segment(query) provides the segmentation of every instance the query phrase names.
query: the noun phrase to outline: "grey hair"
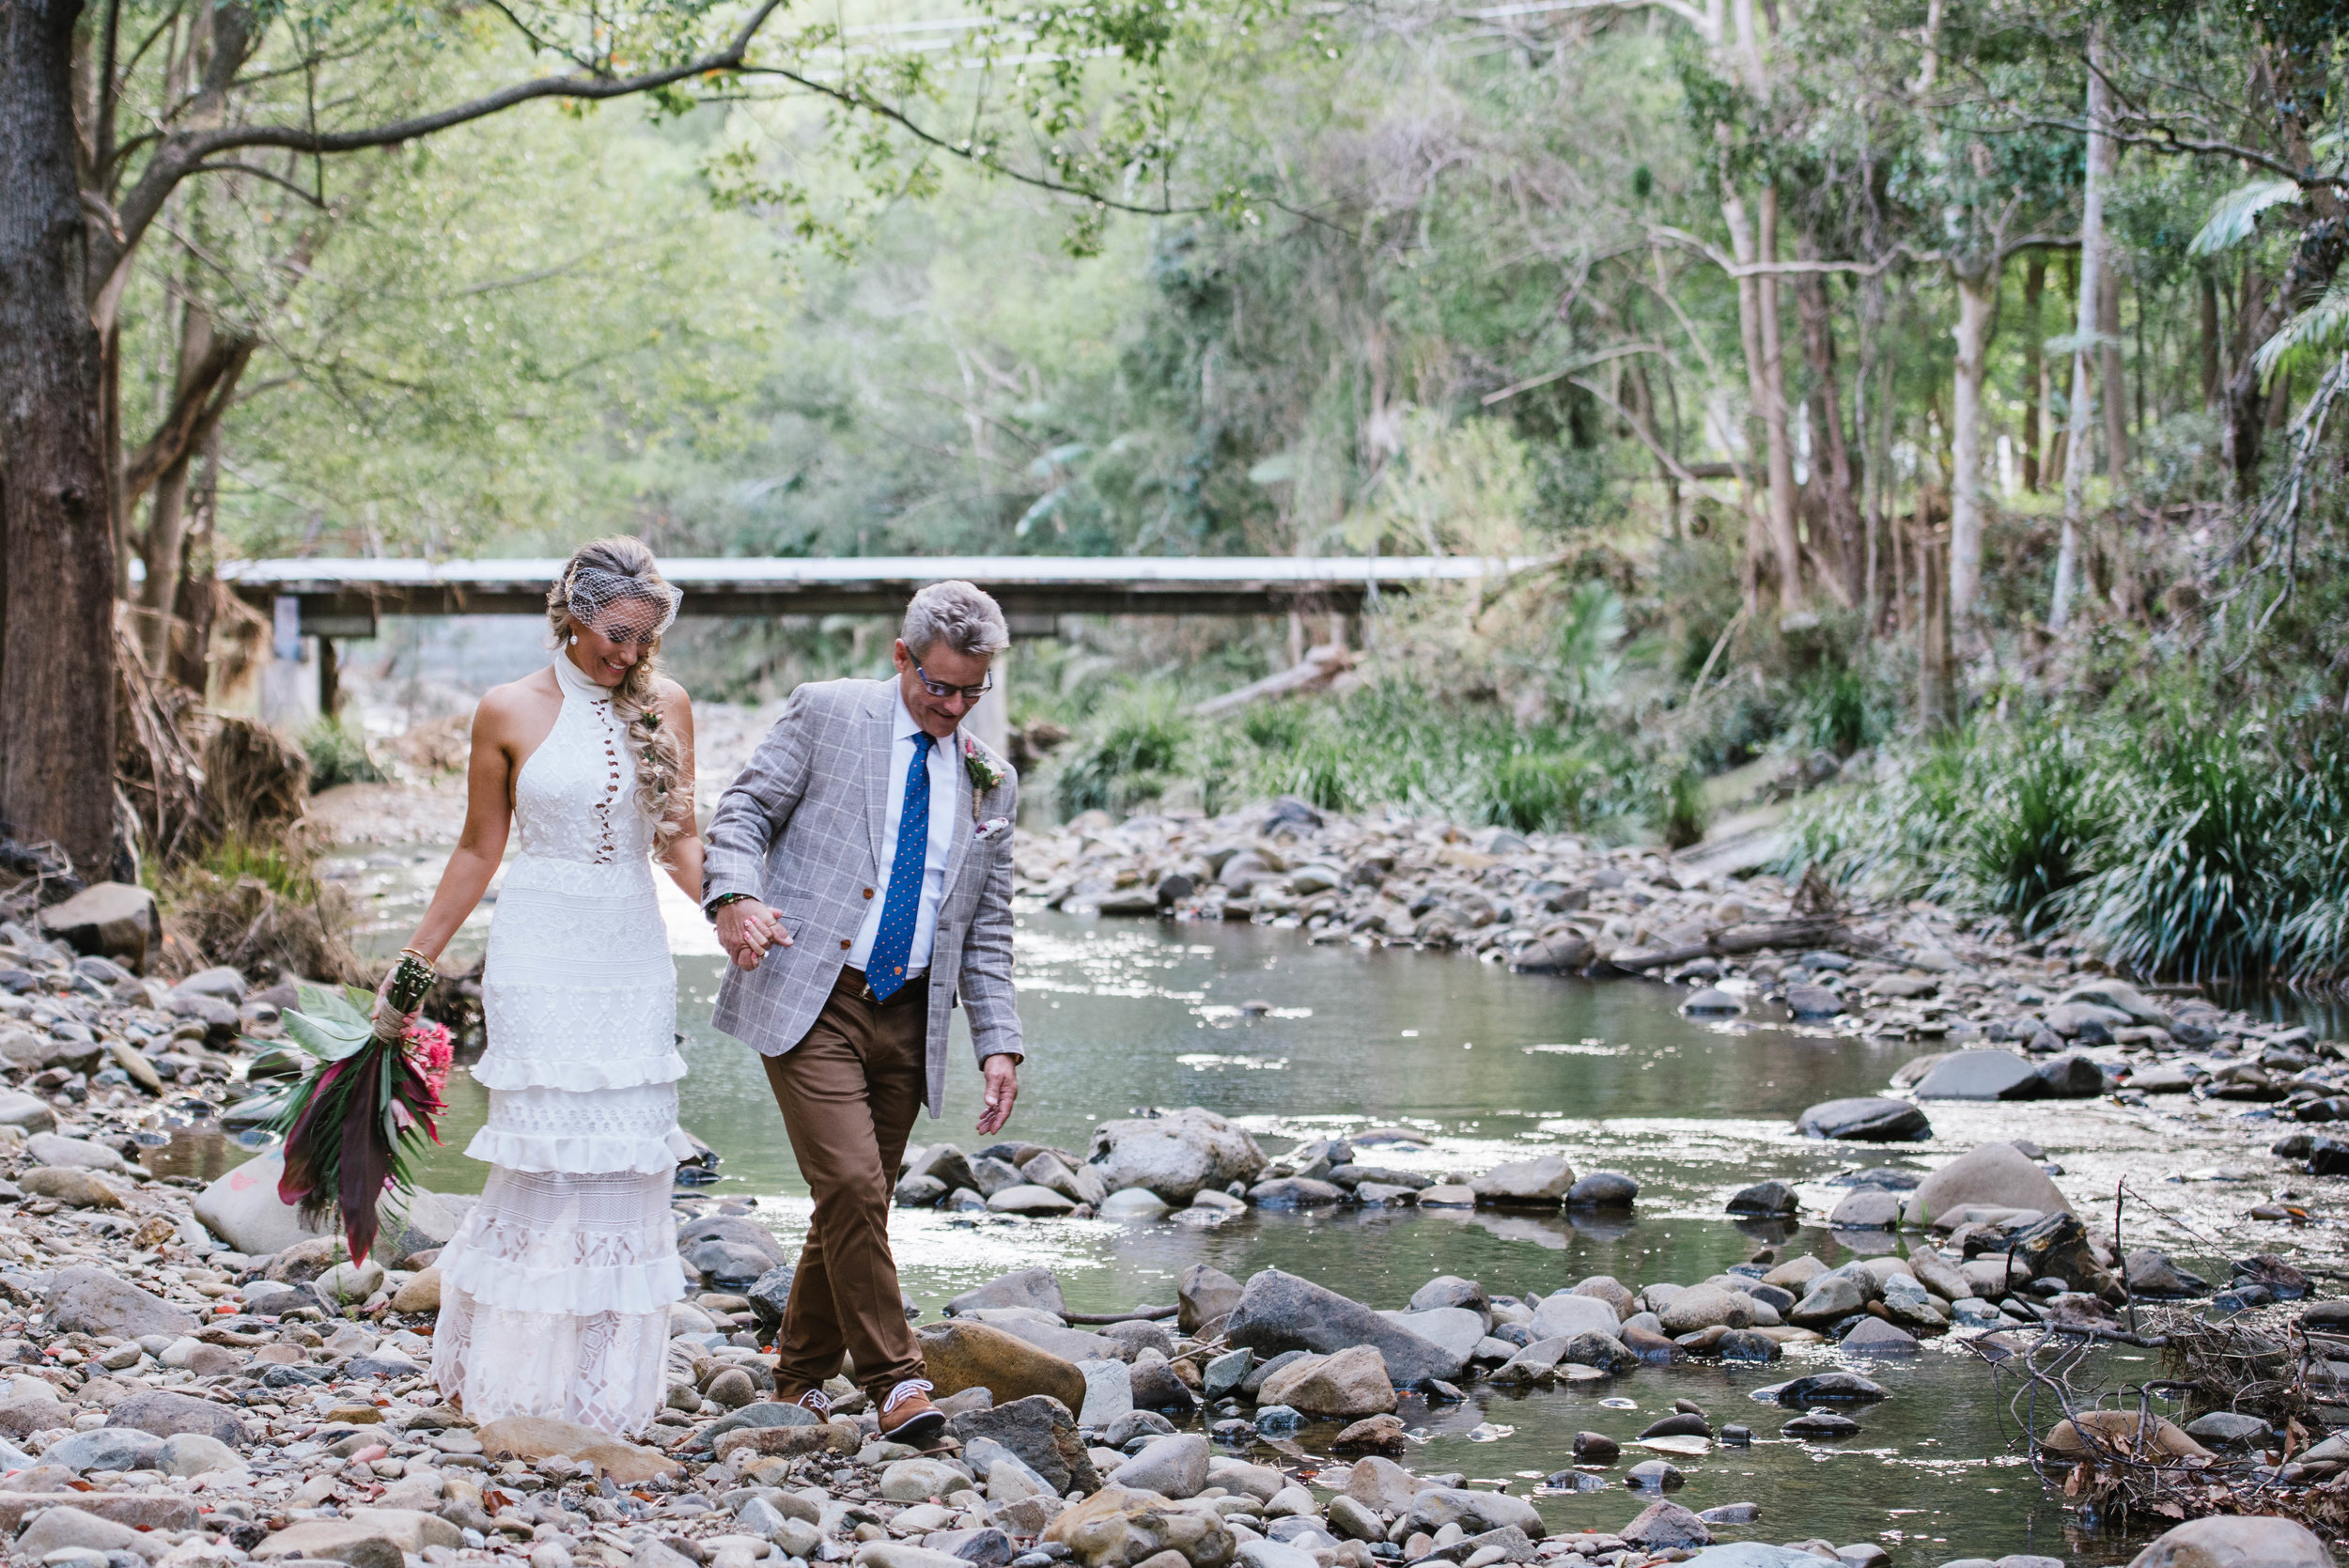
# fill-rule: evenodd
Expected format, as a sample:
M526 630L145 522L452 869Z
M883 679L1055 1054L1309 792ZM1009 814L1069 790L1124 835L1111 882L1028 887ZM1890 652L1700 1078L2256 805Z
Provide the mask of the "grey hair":
M957 653L968 656L991 656L1007 648L1010 639L1007 624L996 600L969 582L950 580L933 583L918 591L908 605L900 638L914 656L922 657L941 642Z

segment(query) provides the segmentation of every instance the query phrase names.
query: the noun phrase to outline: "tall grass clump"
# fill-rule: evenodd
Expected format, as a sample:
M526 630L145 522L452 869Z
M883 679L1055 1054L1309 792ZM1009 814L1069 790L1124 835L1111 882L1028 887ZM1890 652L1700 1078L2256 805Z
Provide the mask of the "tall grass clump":
M371 757L363 734L338 716L321 716L308 726L302 735L302 746L309 761L311 789L316 792L350 783L383 783L388 776Z
M1193 722L1174 692L1153 686L1129 686L1103 699L1080 732L1056 758L1051 787L1063 813L1072 815L1089 810L1128 811L1143 801L1157 800L1178 777L1193 738Z
M2229 719L2182 705L2151 715L2046 716L1976 728L1885 759L1873 789L1798 815L1789 870L1817 862L1882 894L1931 898L1961 911L2001 920L2025 936L2068 929L2119 968L2145 976L2328 979L2349 976L2349 847L2341 828L2349 803L2349 756L2337 722L2313 712Z

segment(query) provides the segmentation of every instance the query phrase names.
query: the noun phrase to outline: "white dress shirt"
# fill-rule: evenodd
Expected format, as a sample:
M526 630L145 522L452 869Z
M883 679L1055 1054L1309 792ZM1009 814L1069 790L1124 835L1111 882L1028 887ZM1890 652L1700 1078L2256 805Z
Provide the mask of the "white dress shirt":
M925 972L929 963L953 841L957 793L955 744L951 737L943 741L932 738L928 753L929 798L926 845L918 910L907 963L907 981ZM904 703L902 688L893 683L893 701L895 716L889 759L889 796L876 890L847 961L849 967L866 971L887 901L889 880L896 860L908 781L915 753L915 737L922 732Z

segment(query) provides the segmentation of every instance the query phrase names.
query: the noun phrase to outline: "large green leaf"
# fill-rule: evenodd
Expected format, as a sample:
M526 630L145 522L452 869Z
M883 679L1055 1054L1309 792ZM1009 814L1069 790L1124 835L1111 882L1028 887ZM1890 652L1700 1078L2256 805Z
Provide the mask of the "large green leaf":
M321 1008L317 1014L288 1010L282 1017L288 1036L310 1054L327 1062L341 1060L364 1046L373 1032L366 1019L351 1017L336 999L329 996L324 999L334 1005L333 1013ZM305 986L305 1002L323 994Z
M2279 179L2251 181L2227 194L2215 205L2204 225L2188 245L2189 256L2208 256L2241 242L2255 231L2257 215L2270 208L2298 199L2301 187L2294 180Z

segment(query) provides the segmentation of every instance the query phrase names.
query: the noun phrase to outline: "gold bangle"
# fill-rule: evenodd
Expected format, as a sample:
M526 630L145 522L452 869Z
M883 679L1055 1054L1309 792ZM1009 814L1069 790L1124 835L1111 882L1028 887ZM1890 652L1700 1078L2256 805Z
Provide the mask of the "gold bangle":
M428 965L432 965L436 961L429 955L412 946L408 946L398 950L398 955L407 956L412 956Z

